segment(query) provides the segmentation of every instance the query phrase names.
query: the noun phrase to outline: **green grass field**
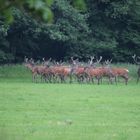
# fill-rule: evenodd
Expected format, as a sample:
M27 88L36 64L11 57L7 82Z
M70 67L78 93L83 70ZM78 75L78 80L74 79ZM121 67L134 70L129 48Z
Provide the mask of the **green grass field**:
M135 75L136 66L129 66L131 80L127 86L120 82L118 85L109 85L105 83L101 85L83 84L52 84L40 83L36 84L31 82L30 72L26 69L19 65L15 66L6 66L0 67L0 140L140 140L140 83L138 84L135 83L136 79Z

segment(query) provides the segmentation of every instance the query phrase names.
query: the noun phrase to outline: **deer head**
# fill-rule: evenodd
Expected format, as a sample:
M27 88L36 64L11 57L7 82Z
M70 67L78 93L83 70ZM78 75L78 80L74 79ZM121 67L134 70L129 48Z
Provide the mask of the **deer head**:
M71 58L72 64L75 66L77 64L78 60L78 57L75 61L72 56Z
M29 60L25 55L24 60L25 61L23 62L28 63L28 59Z
M108 67L110 67L111 61L112 63L112 59L108 60L109 59L105 60L105 65Z
M50 62L52 59L53 58L49 58L46 62L44 58L44 65L47 66L48 66Z
M94 67L96 67L96 65L100 63L102 59L102 57L101 55L99 59L96 59L96 60L93 64Z

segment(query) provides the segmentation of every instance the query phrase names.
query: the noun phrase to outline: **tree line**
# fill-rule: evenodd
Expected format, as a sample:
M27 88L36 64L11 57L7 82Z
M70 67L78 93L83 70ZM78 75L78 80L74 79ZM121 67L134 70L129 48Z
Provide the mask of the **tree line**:
M133 62L131 57L134 53L140 56L140 0L119 0L115 1L109 0L87 0L78 2L78 0L75 1L71 0L55 0L48 6L53 16L48 16L49 12L44 13L42 16L45 19L51 19L47 23L42 21L40 18L39 12L37 18L30 14L29 10L23 10L23 9L13 5L10 12L7 16L0 15L0 63L13 63L22 62L25 56L29 57L33 57L34 59L51 58L58 60L67 60L71 57L79 58L81 60L87 60L91 56L103 56L103 58L108 59L113 58L113 62ZM14 20L10 23L5 23L5 17L8 17L9 14Z

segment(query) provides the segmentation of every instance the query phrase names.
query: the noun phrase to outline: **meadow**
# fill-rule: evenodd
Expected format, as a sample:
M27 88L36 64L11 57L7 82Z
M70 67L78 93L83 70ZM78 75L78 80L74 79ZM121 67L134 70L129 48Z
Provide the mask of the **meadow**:
M140 138L140 83L136 85L136 74L137 66L128 64L115 64L118 66L122 66L128 68L130 72L130 80L127 86L121 82L116 85L108 85L105 81L102 85L92 84L76 84L78 83L68 84L70 83L63 84L31 83L31 75L29 71L21 65L1 66L0 69L0 140L139 140Z

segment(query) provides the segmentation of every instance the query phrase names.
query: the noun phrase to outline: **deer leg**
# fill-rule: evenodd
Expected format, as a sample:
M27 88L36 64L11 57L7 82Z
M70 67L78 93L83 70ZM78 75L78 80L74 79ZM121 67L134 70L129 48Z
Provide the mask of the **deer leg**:
M100 78L100 76L96 76L98 86L100 83L101 76Z
M32 82L34 82L34 74L32 74Z
M113 78L109 77L109 83L112 84L112 79Z
M65 76L63 74L62 79L62 83L65 83Z
M34 78L35 83L37 83L37 75L35 73Z
M128 81L128 77L125 77L125 85L127 85Z
M115 76L115 83L117 86L117 78L119 77Z
M41 73L41 82L44 82L44 77Z
M98 76L97 79L98 83L97 83L99 86L100 82L100 78Z
M90 83L90 79L91 79L89 75L86 75L86 82L89 83Z
M126 80L126 86L128 83L128 77Z
M44 81L46 84L47 80L47 75L44 75Z
M123 75L125 76L121 76L125 79L125 85L127 85L128 81L128 76L127 75Z
M84 77L85 76L81 75L81 82L84 83Z
M36 82L35 79L36 81L36 76L35 78L36 74L33 73L32 76L32 82Z
M95 78L91 77L91 81L94 85L94 79Z
M69 83L72 83L72 74L70 74L69 77L70 80Z
M77 82L80 83L80 76L77 75Z

